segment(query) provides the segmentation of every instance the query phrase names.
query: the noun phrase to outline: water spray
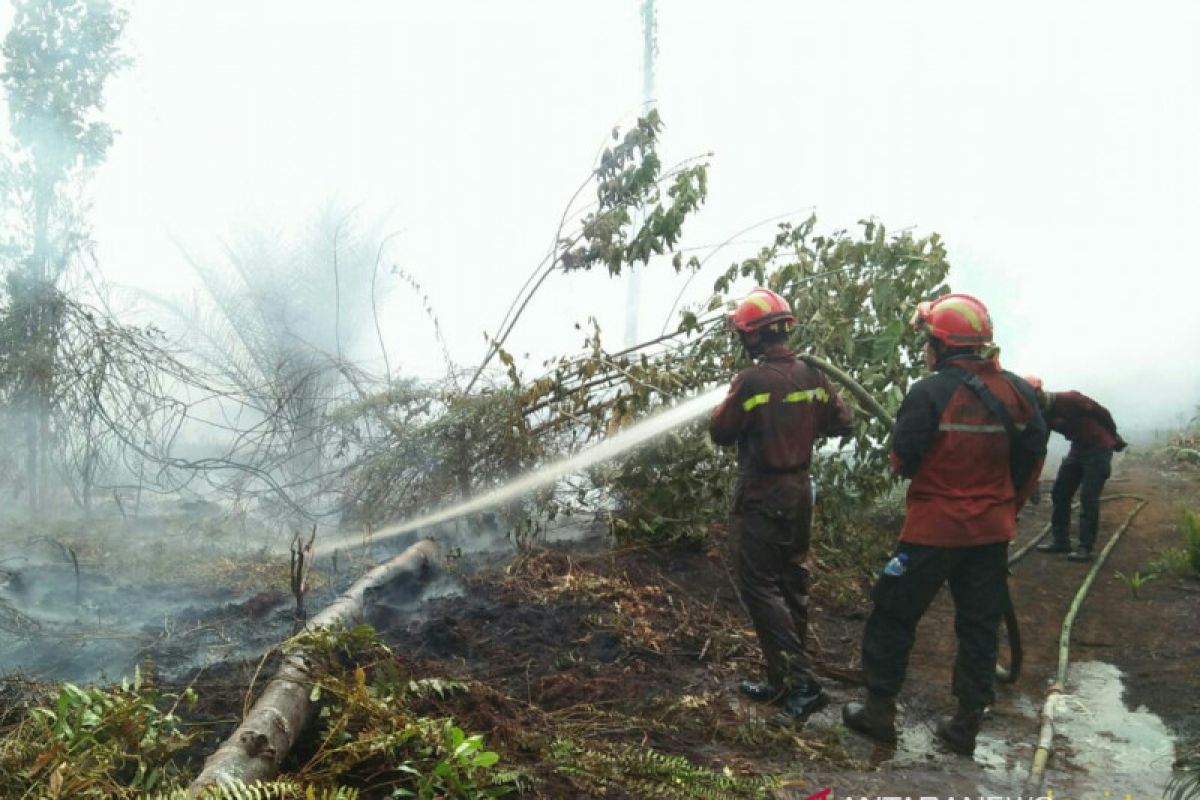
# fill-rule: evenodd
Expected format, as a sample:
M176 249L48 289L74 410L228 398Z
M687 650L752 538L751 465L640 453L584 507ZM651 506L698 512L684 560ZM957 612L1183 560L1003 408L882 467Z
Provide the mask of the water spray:
M378 542L495 506L553 483L563 476L578 473L594 465L614 458L678 426L690 421L711 409L726 395L728 387L721 385L639 422L585 450L535 470L505 485L450 507L386 526L372 534L370 542ZM357 534L338 538L319 544L314 550L319 555L361 544L364 538Z

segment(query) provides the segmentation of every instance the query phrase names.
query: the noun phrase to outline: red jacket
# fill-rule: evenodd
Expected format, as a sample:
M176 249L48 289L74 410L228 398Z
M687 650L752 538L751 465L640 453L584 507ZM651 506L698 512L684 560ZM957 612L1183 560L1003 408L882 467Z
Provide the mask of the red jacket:
M975 393L944 367L953 366L977 375L1004 405L1015 426L1033 426L1044 443L1046 429L1030 387L1015 376L1001 371L993 360L957 356L939 366L939 371L913 384L902 403L896 419L890 456L894 470L912 479L907 494L907 511L900 541L946 547L971 546L1011 541L1016 532L1016 513L1036 481L1036 474L1018 491L1013 485L1010 470L1010 437L1003 424L990 413Z
M1074 391L1050 393L1049 407L1045 414L1050 430L1060 433L1071 442L1071 451L1102 449L1114 449L1121 440L1116 430L1115 422L1107 409L1084 394Z
M744 370L736 376L726 397L710 416L709 430L712 440L719 445L737 444L740 484L749 499L763 491L783 476L807 478L815 439L821 436L845 435L853 432L852 416L826 377L819 371L798 360L792 352L782 345L768 347L762 362Z

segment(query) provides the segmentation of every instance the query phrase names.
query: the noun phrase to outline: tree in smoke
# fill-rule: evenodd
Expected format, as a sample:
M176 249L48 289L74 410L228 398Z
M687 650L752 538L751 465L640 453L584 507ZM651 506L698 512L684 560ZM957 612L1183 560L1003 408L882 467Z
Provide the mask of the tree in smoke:
M379 338L377 279L388 239L375 226L357 227L354 216L328 208L297 238L262 229L243 232L224 244L220 259L204 259L182 249L206 291L190 309L170 300L165 303L187 326L182 339L203 370L228 389L205 409L194 408L193 421L211 428L231 443L224 446L226 462L239 465L221 485L240 495L279 500L281 490L287 494L288 513L311 519L331 511L326 493L335 490L346 448L338 424L330 418L331 410L380 389L380 379L361 367L354 357Z
M0 255L4 269L4 303L0 313L0 390L20 429L24 452L24 478L31 508L44 504L57 424L71 424L61 412L65 389L59 384L59 364L73 305L61 286L70 266L91 250L84 195L86 182L113 142L114 131L102 118L105 86L128 62L118 46L128 14L108 0L13 0L13 26L2 44L5 66L2 78L7 97L13 151L4 156L0 178L4 221Z

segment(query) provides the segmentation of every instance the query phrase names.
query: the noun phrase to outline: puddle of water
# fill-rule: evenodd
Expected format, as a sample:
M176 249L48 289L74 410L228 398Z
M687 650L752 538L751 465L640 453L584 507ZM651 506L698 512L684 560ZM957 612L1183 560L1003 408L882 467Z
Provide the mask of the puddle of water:
M904 724L895 750L884 763L888 769L907 770L935 767L946 773L931 787L940 790L953 786L959 793L971 788L977 796L996 796L1000 791L1015 797L1024 784L1033 755L1036 732L1033 721L1014 726L1012 718L998 720L993 716L986 721L977 739L975 752L971 760L950 753L938 743L934 733L937 720L923 720ZM1028 726L1033 733L1023 740L1004 729Z
M1067 687L1073 692L1061 696L1055 722L1055 751L1045 785L1063 797L1063 791L1088 792L1086 796L1123 798L1127 793L1137 797L1160 797L1171 775L1175 749L1175 738L1158 716L1143 708L1128 710L1123 700L1123 675L1116 666L1100 662L1082 662L1069 666Z
M1133 800L1162 797L1172 774L1175 746L1173 735L1160 718L1143 708L1128 710L1123 702L1123 675L1113 664L1085 662L1070 666L1067 685L1073 692L1060 697L1055 723L1054 749L1040 795L1062 800ZM970 793L981 796L1022 796L1037 742L1044 699L1006 691L983 724L972 759L951 754L939 745L934 734L936 718L902 708L900 738L894 749L875 746L851 732L844 739L852 753L876 767L885 786L898 782L930 796L952 792L956 797Z

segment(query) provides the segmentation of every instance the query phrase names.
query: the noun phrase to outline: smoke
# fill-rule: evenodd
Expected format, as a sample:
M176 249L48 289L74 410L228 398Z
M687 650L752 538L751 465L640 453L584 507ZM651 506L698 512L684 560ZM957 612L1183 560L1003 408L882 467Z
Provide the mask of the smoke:
M657 413L578 453L537 469L506 483L501 487L450 507L425 514L416 518L389 525L373 533L373 540L383 541L505 503L542 487L548 486L564 476L581 472L591 466L614 458L712 409L727 391L727 387L718 387ZM357 539L344 537L321 543L317 548L319 553L326 554L353 543Z
M384 230L372 225L339 227L345 215L330 209L296 235L293 223L330 195L364 202L363 218L401 219L407 231L381 269L397 263L419 282L440 314L451 362L477 364L486 331L522 276L543 256L567 197L585 175L606 131L638 110L644 40L636 5L359 4L343 13L318 4L162 2L138 6L126 33L138 62L115 79L106 115L120 132L95 180L95 253L113 278L146 291L198 287L192 349L229 369L263 404L208 405L178 437L173 453L194 460L228 453L229 427L257 428L288 398L290 423L256 453L270 452L265 473L281 486L323 474L322 441L311 420L327 410L324 399L350 395L331 363L357 358L381 373L380 337L400 374L442 375L447 365L419 304L368 292ZM992 308L1006 367L1043 376L1051 389L1079 389L1108 406L1132 442L1136 429L1179 424L1197 413L1200 377L1185 359L1200 336L1200 320L1186 304L1200 289L1194 220L1200 218L1200 111L1180 98L1197 97L1200 53L1189 40L1200 10L1182 1L1142 9L1136 14L1076 3L1037 8L1037 27L1023 14L952 3L871 11L834 4L756 3L699 15L680 2L659 0L655 90L666 119L664 163L714 150L711 199L683 245L702 258L729 235L788 209L813 206L832 229L874 214L894 229L909 225L940 232L949 244L954 288L979 294ZM523 366L577 346L573 323L594 315L608 338L621 332L622 292L602 275L574 275L539 294L509 346ZM37 566L22 563L19 576L53 586L35 604L56 624L99 633L126 608L132 637L159 616L178 617L187 601L88 583L82 592L101 608L96 622L74 604L74 572L56 555ZM393 544L516 495L489 495L375 532L377 547ZM659 326L683 279L664 263L641 271L644 312ZM715 269L753 253L772 232L753 230L711 262ZM511 493L530 491L585 463L571 459L526 477ZM502 533L463 524L437 532L451 540L497 542ZM357 536L321 544L326 558L363 552ZM261 220L215 255L202 247L249 220ZM223 557L219 550L183 551L178 559ZM158 579L184 580L164 556ZM245 546L262 547L269 535L254 529ZM82 563L83 575L99 574L98 556ZM329 504L288 491L321 513ZM711 273L701 273L693 286L707 294ZM217 542L216 527L192 535ZM15 595L11 607L34 617Z

